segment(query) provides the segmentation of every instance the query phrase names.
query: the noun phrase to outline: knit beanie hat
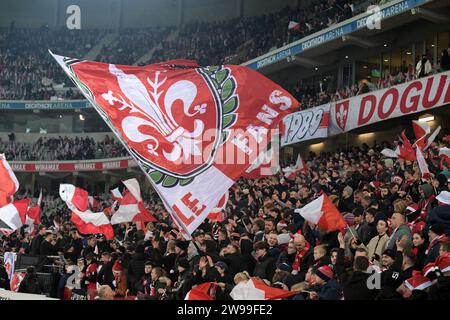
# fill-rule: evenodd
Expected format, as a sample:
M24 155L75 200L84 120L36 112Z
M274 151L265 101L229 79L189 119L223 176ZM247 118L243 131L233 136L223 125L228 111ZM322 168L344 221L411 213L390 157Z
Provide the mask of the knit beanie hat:
M327 265L326 265L319 267L316 271L316 275L326 282L333 278L334 274L333 270Z
M442 236L440 235L444 234L444 228L443 224L437 223L439 224L434 224L428 229L433 232L439 236Z
M189 245L189 242L187 241L180 240L176 240L175 245L177 247L184 251L186 251Z

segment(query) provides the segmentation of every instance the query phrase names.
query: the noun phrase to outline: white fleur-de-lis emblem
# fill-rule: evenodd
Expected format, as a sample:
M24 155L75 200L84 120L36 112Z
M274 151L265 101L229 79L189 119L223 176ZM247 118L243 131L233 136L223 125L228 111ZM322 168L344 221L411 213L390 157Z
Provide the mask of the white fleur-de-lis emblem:
M337 121L338 119L338 124L341 129L344 129L345 127L345 120L347 116L347 112L343 106L340 106L336 115Z
M160 100L164 92L161 88L168 78L161 78L161 71L156 71L152 80L148 76L147 81L152 89L148 90L138 77L132 74L126 74L114 65L110 63L109 68L110 73L116 76L121 89L130 102L128 102L121 96L115 96L111 89L101 95L110 105L121 103L119 110L130 109L129 114L122 121L122 128L125 135L134 142L152 141L147 146L147 152L158 157L159 141L151 134L143 133L138 129L143 125L152 127L172 145L172 151L161 150L166 160L174 162L181 158L188 159L191 155L198 156L202 154L199 146L202 142L201 137L205 127L203 121L194 119L194 130L191 132L187 130L176 121L173 115L173 106L175 101L181 101L184 114L189 117L206 113L207 103L191 106L197 94L197 87L193 82L186 80L177 81L166 90L162 105ZM139 114L139 117L132 114Z
M102 94L102 98L106 100L110 105L114 105L114 102L118 100L114 97L114 96L111 90L108 90L108 92Z

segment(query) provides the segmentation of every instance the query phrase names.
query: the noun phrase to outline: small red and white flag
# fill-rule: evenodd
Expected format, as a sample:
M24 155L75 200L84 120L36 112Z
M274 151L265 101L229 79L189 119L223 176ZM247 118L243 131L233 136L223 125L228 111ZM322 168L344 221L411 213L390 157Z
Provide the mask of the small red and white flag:
M25 224L29 226L24 230L27 232L31 234L33 234L35 230L35 225L39 225L41 222L41 210L42 194L42 190L41 188L39 197L36 205L33 206L28 208L25 223Z
M322 195L302 208L294 210L297 212L306 220L311 222L317 225L322 230L327 232L331 232L337 230L341 230L346 227L346 223L342 215L334 205L330 199L324 193Z
M300 24L298 22L294 21L290 21L288 25L288 30L291 31L300 31Z
M430 172L426 161L420 148L418 146L416 149L416 156L420 171L421 171L422 179L427 180L430 176Z
M127 189L124 193L122 198L118 200L120 206L111 218L111 224L118 224L126 222L156 222L157 220L149 213L145 207L141 194L140 186L137 180L134 178L122 182Z
M402 139L402 145L399 146L399 158L406 160L415 161L416 159L416 153L408 138L407 139L406 135L404 130L401 135Z
M29 198L16 201L0 208L0 229L2 233L6 234L10 234L16 230L22 227L26 219L27 210L30 202Z
M7 204L11 202L13 194L18 191L19 187L19 183L12 169L6 159L4 154L0 154L0 208Z
M114 236L114 232L111 223L103 212L93 212L88 209L88 195L87 191L69 184L61 184L59 192L61 199L66 202L67 205L72 212L71 220L81 234L103 234L108 239L112 239Z
M295 165L290 167L284 168L283 170L284 174L285 172L284 177L290 180L294 180L299 172L307 172L309 169L307 165L304 162L300 154L298 154L298 157Z
M394 158L398 158L399 154L399 146L397 146L395 150L390 149L388 148L384 148L381 152L381 154L387 157Z
M262 280L252 277L248 282L243 281L236 285L231 292L230 295L234 300L274 300L286 298L298 294L298 291L290 291L271 287L265 284Z
M443 158L443 159L446 163L450 164L450 149L446 147L444 147L439 149L439 157Z
M192 288L186 295L185 300L215 300L215 293L217 289L217 283L210 282L206 282L198 285Z
M425 137L431 132L431 128L428 124L427 122L421 122L417 120L413 120L412 123L413 130L416 138L416 143L419 148L423 149L426 145L426 141Z
M441 126L438 126L434 132L428 137L426 145L424 149L425 150L427 150L431 145L434 141L439 133L441 129Z
M229 192L227 192L220 200L217 206L210 213L207 218L212 222L221 222L225 220L226 216L225 208L228 202L229 196Z
M111 189L112 197L115 201L119 200L123 198L122 194L119 189L120 188L116 188L112 190Z
M12 278L10 282L10 287L11 291L16 292L18 292L20 285L21 281L25 278L26 273L21 271L15 271L12 276Z

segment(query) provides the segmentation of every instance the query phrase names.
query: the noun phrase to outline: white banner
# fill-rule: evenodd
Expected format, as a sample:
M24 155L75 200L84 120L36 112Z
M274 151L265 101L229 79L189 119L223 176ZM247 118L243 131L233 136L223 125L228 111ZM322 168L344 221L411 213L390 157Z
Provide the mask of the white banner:
M287 115L283 120L284 126L284 131L281 143L282 147L288 145L303 141L319 138L324 138L328 136L328 132L330 108L330 103Z
M11 280L13 273L14 275L14 270L15 262L17 257L17 253L11 252L5 252L4 255L4 267L8 275L8 278Z
M330 112L331 119L330 124L329 135L335 135L378 122L410 114L424 111L450 103L450 72L446 72L419 79L393 87L350 98L336 103L332 105Z

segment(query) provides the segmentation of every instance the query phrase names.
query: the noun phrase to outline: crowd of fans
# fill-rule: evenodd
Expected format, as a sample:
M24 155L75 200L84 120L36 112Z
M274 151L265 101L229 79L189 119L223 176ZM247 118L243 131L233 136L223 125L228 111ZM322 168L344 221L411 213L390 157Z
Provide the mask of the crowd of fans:
M48 52L49 49L58 54L63 54L67 56L82 58L107 32L100 30L68 30L64 28L57 30L50 29L44 26L38 29L28 29L11 27L6 30L0 30L0 99L6 99L49 100L57 95L55 88L70 85L70 81Z
M85 160L123 157L128 156L128 153L122 145L113 138L106 136L104 140L95 142L93 138L85 137L60 137L54 138L41 137L35 143L17 142L14 138L13 140L3 141L0 137L0 153L4 153L7 159L11 161L44 161L67 160Z
M318 154L311 153L305 159L310 171L298 173L294 181L278 175L256 180L240 179L230 190L225 219L221 222L206 221L194 232L192 240L186 241L178 231L156 194L145 195L146 205L159 222L147 222L145 232L132 223L115 225L115 239L107 240L101 235L80 235L70 222L70 212L56 196L46 195L43 202L42 222L34 235L27 234L23 228L1 240L1 251L11 251L43 257L53 256L59 253L64 256L65 273L60 277L57 297L65 299L149 299L155 300L183 299L193 286L206 282L218 284L214 294L215 299L230 299L230 292L236 284L254 277L263 279L268 285L286 290L299 291L290 300L331 300L376 299L381 300L450 299L450 192L450 164L438 155L439 147L449 146L448 136L434 142L424 155L431 173L430 179L422 179L417 162L386 158L379 153L388 143L356 146L346 149ZM305 221L297 210L325 192L341 213L347 224L345 231L325 232L312 222ZM42 293L36 272L41 266L27 268L27 274L19 287L19 292ZM77 266L81 270L75 284L66 280ZM379 286L367 284L374 270L380 278ZM5 271L0 268L0 287L8 287ZM99 201L107 207L112 201L108 195L102 194Z
M99 55L96 60L111 63L118 63L126 65L131 65L136 62L151 49L158 46L170 33L174 28L154 27L156 28L134 29L124 29L119 31L118 39L111 44L103 47Z
M172 40L167 40L167 35L175 28L164 28L160 27L140 29L120 29L118 38L109 45L104 46L96 60L112 62L120 64L132 64L153 48L157 49L149 62L163 61L176 58L195 59L202 65L229 63L237 64L259 56L274 48L279 47L351 17L365 8L355 9L359 3L368 3L367 0L348 1L344 0L316 0L306 7L287 7L278 12L254 17L242 17L219 22L191 22L181 26L176 37ZM81 93L55 89L72 86L70 81L48 53L49 48L55 53L77 58L81 58L107 34L113 30L68 30L64 28L57 30L50 29L44 26L39 29L28 29L12 27L0 31L0 99L12 99L45 100L62 98L69 99L81 98ZM300 23L300 30L290 32L287 27L290 20Z
M354 5L350 1L342 0L316 0L306 7L287 7L278 12L254 17L237 18L219 22L193 22L182 26L176 39L163 41L162 48L153 55L153 62L164 61L181 57L198 61L202 65L228 63L239 64L264 54L270 50L275 49L344 20L351 18L357 11L353 12ZM300 24L300 30L288 30L288 25L291 20ZM359 3L367 1L352 1Z

